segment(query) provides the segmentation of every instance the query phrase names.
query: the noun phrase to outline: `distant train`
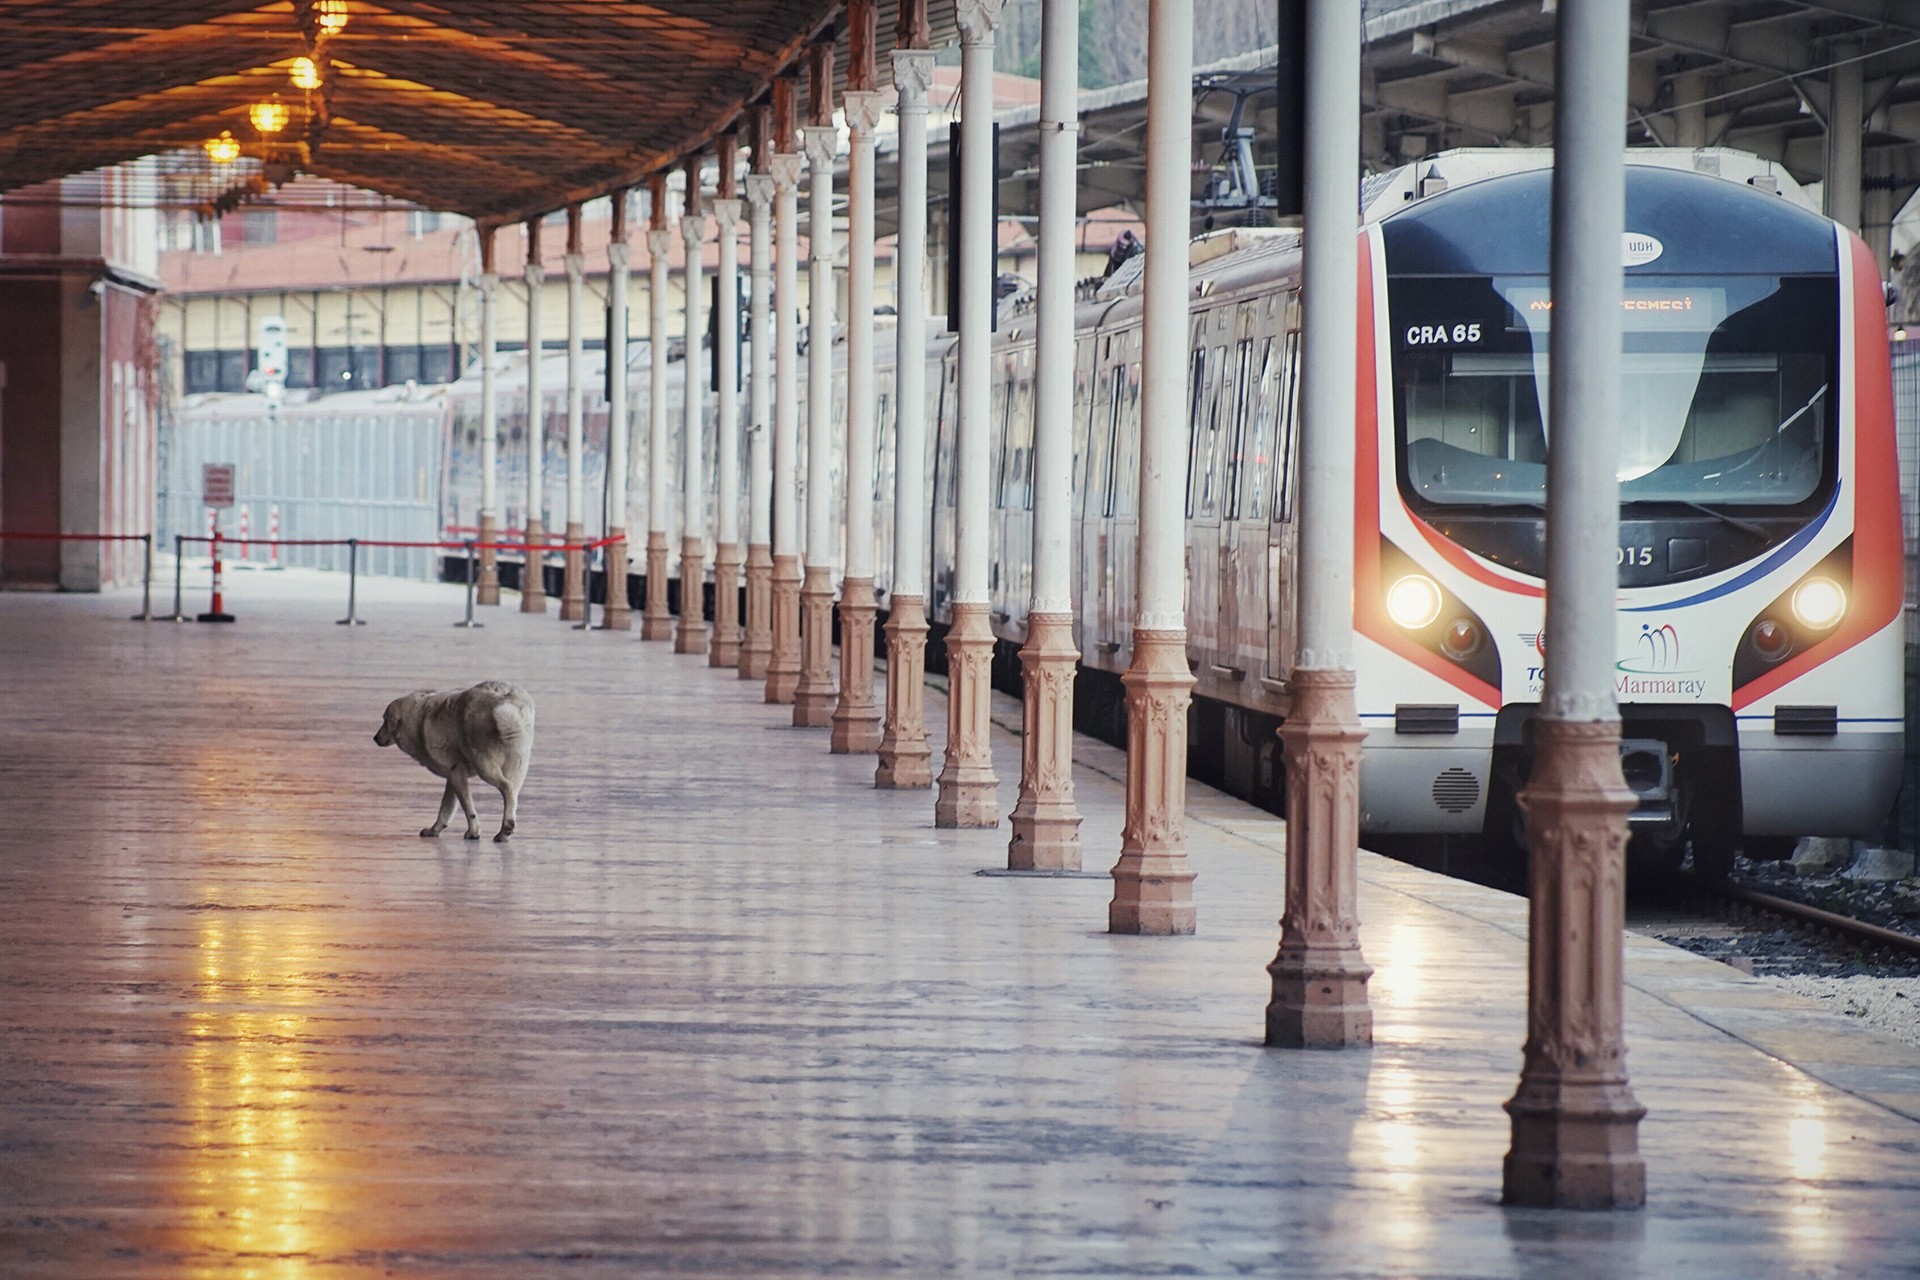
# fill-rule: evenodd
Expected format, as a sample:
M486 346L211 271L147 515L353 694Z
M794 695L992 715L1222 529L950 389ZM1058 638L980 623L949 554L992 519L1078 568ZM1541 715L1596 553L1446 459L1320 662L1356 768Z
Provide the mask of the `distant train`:
M1889 359L1879 275L1867 247L1843 229L1772 190L1767 165L1734 152L1629 152L1616 684L1638 852L1716 874L1736 852L1779 857L1798 834L1871 835L1885 820L1897 788L1903 741L1902 548ZM1362 831L1373 837L1480 835L1511 840L1545 668L1543 611L1550 154L1455 152L1367 181L1361 237L1355 607L1360 713L1369 730L1362 776ZM1272 728L1286 712L1295 630L1300 262L1297 232L1229 230L1192 244L1187 566L1189 655L1197 676L1194 754L1234 790L1275 795L1281 783ZM1130 660L1139 456L1141 262L1083 290L1076 317L1074 442L1075 600L1084 670L1118 674ZM996 634L1010 646L1022 640L1031 578L1034 369L1031 295L1005 302L993 346L991 588ZM948 621L956 540L957 343L944 333L929 342L930 606L937 624ZM882 602L890 559L894 410L890 321L882 321L876 470Z

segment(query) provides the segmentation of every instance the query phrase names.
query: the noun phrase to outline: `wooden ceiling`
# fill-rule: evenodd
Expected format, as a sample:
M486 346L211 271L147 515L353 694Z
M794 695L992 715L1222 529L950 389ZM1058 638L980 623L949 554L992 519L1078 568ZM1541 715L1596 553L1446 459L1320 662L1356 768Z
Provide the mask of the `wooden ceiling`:
M701 146L728 125L838 12L836 0L348 0L348 25L321 46L333 69L326 89L303 93L289 81L293 60L310 51L301 27L308 5L252 0L0 0L0 192L157 153L197 148L226 129L253 155L271 144L249 123L248 106L277 95L293 116L277 147L304 170L418 204L498 223L532 215L633 183ZM878 4L883 76L896 6ZM952 5L935 1L936 37L952 30Z

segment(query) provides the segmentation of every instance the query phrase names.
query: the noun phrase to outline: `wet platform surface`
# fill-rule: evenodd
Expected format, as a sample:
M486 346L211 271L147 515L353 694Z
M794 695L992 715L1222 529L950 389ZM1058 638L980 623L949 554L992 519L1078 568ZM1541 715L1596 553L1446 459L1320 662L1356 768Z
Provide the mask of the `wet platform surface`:
M1524 902L1363 854L1361 902L1377 1023L1371 1052L1301 1053L1260 1046L1282 892L1280 822L1195 785L1190 830L1200 934L1186 940L1105 935L1106 879L978 876L1004 863L1006 831L936 831L930 792L873 792L871 759L829 756L825 730L797 730L749 684L631 635L586 634L503 607L465 633L453 588L362 582L363 629L339 628L340 578L236 573L233 628L129 623L133 597L0 596L0 1275L11 1277L230 1276L1654 1276L1913 1275L1920 1262L1920 1054L1727 968L1646 939L1629 939L1628 1033L1650 1191L1644 1213L1511 1212L1496 1203L1524 1024ZM370 737L392 695L489 677L519 681L539 700L537 752L511 845L422 839L440 783ZM1087 867L1104 871L1118 850L1120 754L1081 739ZM1015 798L1017 739L999 735L1003 812ZM474 789L489 835L499 800Z

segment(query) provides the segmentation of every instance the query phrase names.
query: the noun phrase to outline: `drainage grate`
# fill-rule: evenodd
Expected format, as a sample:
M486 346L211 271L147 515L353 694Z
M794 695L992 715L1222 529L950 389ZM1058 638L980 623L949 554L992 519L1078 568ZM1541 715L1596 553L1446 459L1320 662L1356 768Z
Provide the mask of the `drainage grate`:
M1431 793L1433 801L1442 811L1452 814L1462 813L1471 809L1480 797L1480 785L1476 775L1462 768L1452 767L1437 775L1432 785Z

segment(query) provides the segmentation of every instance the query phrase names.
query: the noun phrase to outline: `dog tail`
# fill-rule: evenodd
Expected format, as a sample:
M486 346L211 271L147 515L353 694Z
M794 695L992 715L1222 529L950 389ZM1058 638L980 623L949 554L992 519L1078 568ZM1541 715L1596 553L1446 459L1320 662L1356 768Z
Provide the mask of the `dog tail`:
M534 732L535 712L532 701L523 697L504 699L494 705L493 712L497 728L503 743L530 743Z

